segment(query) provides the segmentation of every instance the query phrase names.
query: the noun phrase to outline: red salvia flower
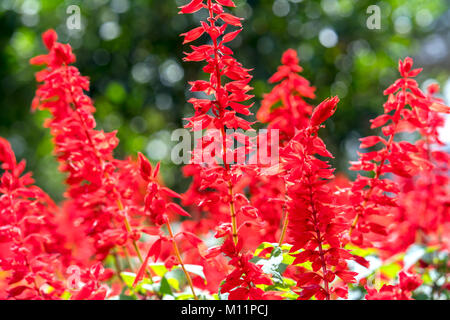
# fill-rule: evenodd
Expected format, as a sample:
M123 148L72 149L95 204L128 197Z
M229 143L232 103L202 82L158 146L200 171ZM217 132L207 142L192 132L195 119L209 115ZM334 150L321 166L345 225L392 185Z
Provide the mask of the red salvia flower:
M159 162L154 170L148 160L143 154L139 153L138 156L141 177L147 182L147 190L145 198L145 213L148 213L152 222L157 226L166 225L169 233L169 238L160 234L158 240L156 240L150 248L135 278L133 287L142 279L147 268L149 258L152 257L157 260L161 252L161 246L164 241L168 241L172 243L176 258L186 276L190 288L195 299L197 299L192 280L184 265L182 257L175 239L178 236L182 236L195 246L202 242L201 240L191 233L183 232L178 234L174 234L168 219L167 212L171 211L176 214L183 216L191 217L184 209L174 202L167 201L167 198L181 198L181 196L168 188L160 186L155 180L158 175L159 169ZM174 261L169 263L173 265Z
M368 300L413 300L411 297L413 291L419 287L422 283L420 276L416 274L410 275L403 271L399 272L399 283L395 285L383 285L381 289L378 291L375 289L365 287L368 293L365 297Z
M44 65L48 68L36 73L37 82L42 82L37 91L33 104L33 109L38 108L50 111L52 118L46 122L46 126L50 128L55 146L55 154L60 162L60 170L68 174L66 181L69 186L66 196L73 203L74 215L71 219L80 220L86 235L93 241L94 249L101 259L107 256L111 248L117 245L124 245L129 240L134 241L140 237L135 231L131 230L129 219L141 211L134 201L139 187L136 182L138 174L135 168L128 160L120 161L113 158L113 151L118 143L116 132L106 133L95 129L96 124L93 115L95 109L91 100L84 92L89 90L89 80L81 75L76 67L69 65L75 61L70 45L56 42L58 36L52 29L43 34L43 40L50 53L30 59L31 63L37 65ZM122 170L126 170L127 180L123 179Z
M383 94L388 95L388 100L384 105L384 114L372 120L372 128L382 127L382 132L385 137L375 136L366 137L361 139L361 148L371 148L376 145L382 145L381 149L360 154L360 160L352 163L351 170L360 170L368 172L374 172L374 177L358 176L351 189L350 201L354 211L354 217L350 232L353 242L357 244L369 244L376 239L376 235L387 236L386 227L392 219L390 214L398 204L396 198L391 195L398 194L399 190L398 184L388 178L386 174L392 174L405 178L411 178L421 171L432 169L432 164L420 150L421 146L405 141L398 141L394 140L398 133L418 129L425 129L422 120L423 112L428 113L435 108L441 111L449 110L437 102L431 102L419 88L417 82L412 78L419 74L422 69L412 69L413 61L408 57L399 62L399 71L402 78L398 79L395 83L385 90Z
M320 127L335 111L339 99L336 97L326 100L316 107L311 117L308 127L299 131L288 143L286 147L281 151L282 167L285 172L285 177L287 189L287 213L289 217L288 229L292 245L291 252L295 259L293 265L300 264L308 261L311 262L312 270L300 268L300 273L296 275L297 285L299 289L299 299L309 299L314 296L318 299L330 299L334 297L347 297L347 288L345 284L354 282L356 273L348 270L346 259L352 259L366 265L364 259L354 256L347 250L343 248L342 234L348 229L348 222L342 214L342 207L334 203L332 192L327 184L329 180L333 178L333 171L327 162L321 160L316 156L327 157L332 157L324 143L317 134ZM336 277L340 278L343 284L332 285Z
M450 157L448 153L438 149L444 145L440 140L438 129L444 125L444 119L438 111L442 112L448 109L440 99L435 98L434 95L440 88L435 84L428 86L427 99L423 101L429 108L417 109L419 123L417 128L422 137L414 143L418 150L419 157L429 162L431 166L425 167L412 177L406 178L401 177L396 179L399 186L398 206L393 213L394 223L388 227L388 235L381 245L382 249L390 255L405 251L411 245L415 243L426 245L437 245L444 250L448 250L448 237L450 225L450 179L449 175L450 165Z
M70 260L70 251L64 249L64 239L58 232L55 223L56 207L47 194L35 185L30 173L23 174L25 167L25 161L17 162L14 154L8 141L0 137L0 159L1 167L4 171L0 181L0 270L6 273L7 288L3 290L0 279L0 299L59 299L65 288L65 279L58 277L64 267L63 263Z
M264 95L261 107L258 111L257 115L257 119L263 123L268 123L268 129L276 129L280 130L280 138L282 142L288 140L293 137L297 130L303 129L307 126L312 110L312 106L305 102L304 98L315 99L315 88L310 86L310 82L298 74L303 70L299 63L299 59L296 51L292 49L288 49L282 56L282 66L278 67L278 71L268 80L271 83L281 82L275 86L269 94Z
M197 131L205 129L214 129L218 134L219 138L206 135L199 140L193 154L193 160L203 159L204 166L195 163L196 173L192 187L199 187L199 191L209 188L217 191L218 195L217 200L229 207L229 216L231 216L231 240L227 241L233 243L235 250L230 264L235 268L232 274L240 278L245 275L242 268L233 262L239 257L245 260L245 255L241 252L243 245L239 245L238 226L238 217L257 218L258 214L257 210L252 206L243 193L239 193L236 187L243 176L245 165L232 165L242 148L234 148L235 141L244 141L244 155L249 154L253 147L253 141L238 133L228 133L227 129L235 129L250 130L252 124L237 114L246 116L251 114L249 109L252 105L243 104L254 96L247 93L252 89L249 85L251 79L250 70L245 68L232 56L234 52L226 45L239 34L240 29L227 33L227 26L242 27L241 19L225 12L223 6L234 6L233 1L198 1L194 0L182 7L180 13L193 13L205 8L209 14L207 21L202 21L201 26L203 30L196 28L182 35L185 43L190 42L200 37L204 32L211 38L212 44L197 46L191 46L192 51L186 54L185 61L205 61L206 65L202 70L209 75L209 81L199 80L190 83L192 92L203 92L213 99L203 99L193 98L188 101L194 105L195 115L188 119L187 127ZM255 289L235 284L231 279L227 278L228 288L231 298L256 298ZM217 157L221 159L223 166L213 160L204 160L205 151L213 150L211 159ZM226 256L231 257L229 252L222 251ZM235 293L243 291L242 296ZM217 202L213 205L218 208ZM199 201L199 205L205 202ZM221 249L226 250L223 245ZM237 286L233 291L229 291Z

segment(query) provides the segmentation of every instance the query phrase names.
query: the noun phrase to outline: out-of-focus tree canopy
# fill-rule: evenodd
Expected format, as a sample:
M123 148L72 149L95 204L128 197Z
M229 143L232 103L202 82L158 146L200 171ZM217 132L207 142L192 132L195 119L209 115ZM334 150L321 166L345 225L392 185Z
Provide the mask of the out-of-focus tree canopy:
M163 161L163 174L167 184L182 192L187 182L180 179L180 168L170 162L171 130L182 127L183 119L192 113L192 106L185 101L191 96L186 82L204 77L199 64L182 62L184 48L179 34L198 25L199 18L196 14L188 16L178 15L178 6L185 4L187 0L88 0L84 1L32 0L1 0L0 8L0 134L11 142L18 157L27 159L29 169L33 171L39 185L58 199L62 198L61 177L51 154L52 144L48 130L42 128L43 119L48 116L45 112L30 113L30 106L36 86L33 75L36 69L28 64L29 57L46 52L39 37L47 28L54 28L58 33L61 41L70 43L77 56L76 66L91 79L91 94L97 108L96 118L100 127L107 131L117 130L120 141L117 156L135 155L139 151L143 151L154 161ZM380 113L385 99L381 92L398 77L397 60L406 56L414 57L416 65L425 68L418 80L426 83L435 78L450 96L450 9L448 0L407 0L373 1L351 0L236 0L237 8L233 9L237 15L245 18L244 30L232 44L236 56L247 68L253 68L256 110L263 94L272 88L266 81L278 66L282 52L291 47L298 50L304 70L303 75L317 87L317 99L311 102L316 104L330 95L338 95L341 99L337 112L324 131L325 141L336 158L334 165L343 170L355 155L359 137L370 134L369 119ZM81 30L67 30L67 7L77 4L81 10ZM381 10L381 30L370 30L366 25L369 5L378 5Z

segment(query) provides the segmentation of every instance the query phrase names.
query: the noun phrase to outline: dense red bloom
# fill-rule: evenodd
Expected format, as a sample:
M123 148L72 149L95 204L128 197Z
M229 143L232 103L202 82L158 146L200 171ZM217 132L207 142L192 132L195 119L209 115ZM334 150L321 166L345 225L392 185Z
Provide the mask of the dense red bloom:
M312 106L305 102L303 98L315 98L314 92L315 88L310 86L309 82L297 73L302 71L296 51L289 48L283 55L281 60L282 66L278 67L278 71L269 79L270 84L282 81L274 87L271 92L265 95L260 108L257 113L257 119L263 123L267 123L269 141L274 131L278 129L279 143L284 146L298 131L307 127L311 114ZM277 242L284 235L280 227L281 220L285 216L286 188L284 179L270 168L266 171L261 167L257 172L248 171L245 178L251 195L251 203L258 211L261 222L253 228L252 232L246 238L246 244L254 237L256 245L264 241ZM267 150L269 155L272 150Z
M265 95L260 108L257 113L257 119L263 123L268 123L268 129L276 129L280 130L280 140L286 141L293 137L296 131L304 128L308 125L310 116L312 111L312 106L303 100L306 98L315 99L315 88L310 86L310 82L298 74L303 70L299 64L299 60L296 50L290 49L283 53L282 62L283 65L279 67L277 72L268 80L271 83L281 82L273 88L271 92Z
M396 285L385 285L378 291L375 289L368 288L367 286L365 287L368 293L365 297L368 300L413 300L411 297L413 291L419 287L422 283L420 276L416 274L412 275L409 275L402 270L399 274L399 283Z
M418 110L418 118L421 124L418 129L422 137L415 143L420 157L430 162L431 166L424 168L417 174L412 177L406 178L401 177L396 179L400 190L397 207L393 214L394 223L388 227L388 237L383 241L382 248L390 255L404 251L414 243L426 245L437 245L444 250L449 250L450 216L450 178L449 174L450 166L450 157L448 153L438 148L444 145L439 138L438 129L444 125L444 118L430 106L437 105L441 105L438 110L443 111L447 107L442 104L442 100L438 99L433 96L440 89L434 84L428 87L427 103L430 107L429 110L424 109Z
M351 231L352 241L357 244L370 244L374 239L382 240L382 236L387 236L386 228L392 220L391 214L399 203L393 195L400 193L398 184L387 177L388 173L404 178L411 178L424 170L429 171L433 166L429 159L425 156L427 152L421 152L422 144L394 140L398 133L419 129L426 130L427 123L423 121L424 114L429 114L434 108L442 111L449 110L436 101L431 100L420 90L416 81L412 78L418 75L422 69L411 70L413 62L409 57L399 62L399 71L402 77L383 92L388 96L388 100L384 105L384 114L372 120L372 128L382 127L382 133L386 138L378 136L370 136L361 139L361 148L370 148L376 145L383 146L378 150L360 154L360 160L352 164L351 170L360 170L374 173L374 177L359 176L352 185L350 201L354 212L354 218Z
M106 298L109 288L104 284L101 283L112 276L112 270L105 269L101 263L97 262L89 268L83 271L80 275L80 280L85 283L80 290L76 291L71 298L71 300L102 300Z
M53 29L43 33L43 40L50 53L46 54L31 59L32 64L48 66L47 68L37 73L36 78L38 82L42 82L37 91L32 107L49 110L53 117L46 122L46 126L50 128L54 138L55 148L55 154L60 162L60 170L68 174L66 181L69 186L66 196L73 205L67 206L73 210L71 219L79 220L86 235L92 239L95 252L102 258L106 257L110 249L116 245L124 245L128 239L136 239L140 236L125 228L124 221L139 213L140 209L134 200L141 200L138 191L138 174L135 166L128 160L120 161L113 158L113 151L118 143L116 132L106 133L95 129L96 124L93 114L95 110L91 100L84 92L89 90L89 82L87 78L80 75L76 67L69 65L76 60L69 45L56 42L57 36ZM128 178L124 179L124 172Z
M147 190L145 198L145 213L150 215L151 221L157 226L166 225L169 233L169 237L164 236L160 231L159 237L151 246L137 274L133 285L135 285L143 278L150 256L156 261L160 255L163 242L171 242L176 256L172 259L173 256L168 257L166 264L170 269L172 265L180 264L185 274L195 299L197 299L191 278L185 267L175 238L181 236L195 248L202 242L198 237L191 233L183 231L177 234L174 234L168 219L167 212L172 212L179 215L190 217L189 213L177 204L168 200L168 198L181 198L181 196L168 188L161 186L156 180L159 170L159 162L153 170L149 160L142 154L138 153L140 172L141 176L147 184Z
M414 79L422 69L413 69L411 57L399 62L400 78L384 92L388 97L383 114L372 121L372 128L381 128L382 134L361 138L361 148L368 149L350 169L368 173L352 182L340 173L337 177L326 159L333 157L318 132L336 111L339 97L328 98L314 108L303 99L314 98L315 88L302 76L297 53L290 48L282 55L282 64L269 81L277 84L265 97L256 118L267 124L269 134L250 138L243 130L252 130L250 121L251 75L234 57L227 43L239 37L243 20L224 10L235 5L233 0L191 0L179 9L181 14L189 14L204 10L209 15L200 25L182 35L185 45L208 35L208 44L192 47L183 60L204 62L205 79L190 82L195 113L185 125L197 134L209 128L197 141L190 163L183 168L184 175L193 178L190 187L183 196L164 186L159 174L160 164L154 165L140 152L137 159L116 160L112 154L118 143L116 132L106 133L96 129L93 103L86 93L90 83L72 64L76 61L70 45L58 43L54 30L45 31L42 38L48 53L31 59L32 64L45 66L36 76L39 85L32 107L49 111L51 116L45 123L53 137L55 155L66 178L67 189L63 203L58 208L44 191L35 186L30 173L25 173L25 161L18 162L9 143L0 137L0 299L103 299L125 295L137 299L184 298L186 289L190 289L194 299L217 295L222 299L329 299L348 298L349 284L357 281L353 261L368 268L368 261L359 256L375 253L381 260L429 275L445 273L449 261L441 261L441 253L448 254L450 229L450 155L443 150L438 131L444 122L441 113L450 113L450 108L434 95L440 90L437 85L429 85L427 93L422 92ZM385 284L379 291L367 286L366 299L412 299L414 290L422 285L421 275L400 271L396 285ZM433 247L415 265L407 268L403 255L413 243ZM253 163L268 140L278 136L279 129L281 150L264 150L269 157L276 155L280 163ZM380 269L375 271L386 284L396 278ZM416 140L401 140L406 132L415 132ZM187 282L172 278L180 270L184 273Z
M289 218L289 224L288 229L292 244L291 253L295 258L294 265L309 261L312 265L312 270L308 270L302 267L300 273L296 275L297 285L300 289L299 294L299 299L310 299L313 295L318 299L329 299L333 296L344 298L347 296L347 288L345 284L355 282L354 276L357 274L348 270L346 259L353 259L365 264L365 260L352 255L348 250L343 248L342 234L348 229L348 222L341 213L342 208L334 202L333 195L327 184L329 180L333 178L333 171L327 162L321 160L316 156L327 157L332 157L324 143L317 135L320 125L333 114L339 99L336 97L326 100L316 107L313 113L308 127L298 132L281 152L282 166L286 173L285 177L287 189L287 211ZM343 284L330 285L337 276L342 280Z
M221 225L217 229L216 238L224 238L224 241L219 250L211 247L209 257L213 257L219 253L219 251L222 252L231 259L228 263L235 268L230 274L229 273L220 289L221 294L229 293L228 300L259 300L264 299L265 292L256 286L259 285L271 285L272 283L271 279L263 273L261 266L256 265L249 260L254 257L252 256L254 255L242 253L243 242L241 237L236 245L232 238L232 229L230 223Z
M221 200L225 200L229 205L233 221L238 208L234 208L233 189L242 174L238 166L230 166L236 158L234 144L239 133L227 134L226 129L250 129L251 123L236 114L250 115L249 106L241 104L254 96L247 94L252 89L248 84L252 77L244 67L232 56L233 52L225 45L237 36L238 32L226 33L227 25L241 26L240 19L224 12L223 5L230 5L231 1L214 3L210 0L206 1L193 1L181 8L181 13L190 13L195 12L203 8L209 11L209 17L207 22L203 21L201 23L204 32L210 36L212 44L191 47L193 51L186 54L185 61L206 61L206 66L202 69L210 76L208 81L199 80L190 83L192 92L202 91L208 96L213 95L213 99L201 99L193 98L188 101L194 105L195 115L188 119L187 127L197 131L207 128L216 129L219 137L203 136L198 142L192 159L204 161L205 166L199 166L199 182L198 187L203 188L207 187L217 189ZM212 156L220 157L224 166L220 166L215 160L209 161L204 159L205 150L213 150ZM192 34L199 35L198 28L183 35L187 40L193 40ZM233 222L234 233L237 227ZM229 80L226 84L225 76ZM236 243L236 234L233 235Z
M29 173L23 174L25 167L25 160L18 163L8 141L0 137L0 159L1 167L4 171L0 181L0 270L5 271L7 275L7 285L4 290L0 279L0 299L58 299L65 289L64 279L57 276L70 257L70 252L64 250L63 245L64 238L58 233L54 220L57 209L53 202L46 193L32 183L34 182Z
M250 69L246 69L232 56L233 52L226 44L234 39L241 30L226 33L227 25L241 26L240 19L230 14L225 13L221 3L215 3L211 0L204 1L193 1L181 9L181 13L192 13L204 8L209 11L208 22L202 21L200 26L184 34L184 44L195 40L204 33L208 34L212 40L212 44L197 46L191 45L192 52L186 54L184 61L206 61L207 65L203 69L205 73L209 74L209 81L201 80L190 82L192 92L203 92L207 95L214 95L214 100L193 98L188 101L194 105L195 115L188 119L189 123L186 127L191 127L197 130L209 127L215 128L221 131L225 128L241 129L246 130L250 129L250 123L237 114L250 115L250 106L242 104L252 98L248 93L252 88L248 84L252 78L249 73ZM195 123L201 124L199 128L194 128ZM225 84L223 77L227 77L229 81ZM211 110L214 116L207 114Z
M192 168L196 168L195 172L194 181L188 193L197 192L200 196L197 201L198 206L210 205L204 202L205 197L201 194L204 189L212 189L217 192L210 204L215 207L213 214L221 208L228 210L228 220L231 216L231 238L226 243L231 242L235 246L242 242L239 238L238 229L252 223L245 220L249 218L255 220L258 216L258 210L252 206L244 194L239 192L238 185L243 176L246 169L245 165L231 165L236 161L237 153L240 149L244 148L244 155L249 154L254 142L238 132L228 133L227 129L239 129L246 130L251 129L251 123L237 114L246 116L251 114L249 109L252 105L243 104L254 96L247 93L252 89L249 85L251 79L250 70L245 68L232 56L233 52L226 44L231 41L239 34L240 30L226 32L228 25L241 27L241 19L225 12L223 6L234 6L233 1L193 1L181 8L181 13L190 13L195 12L203 8L208 10L209 16L208 20L200 22L203 30L196 28L184 34L185 43L196 39L205 33L211 38L212 44L191 47L193 51L186 54L185 61L207 61L203 71L209 75L209 81L198 80L190 83L192 92L203 92L208 96L213 95L213 99L203 99L193 98L188 101L194 105L195 115L188 119L187 127L197 131L207 128L215 129L217 133L214 137L207 135L199 139L193 154L193 159L198 161ZM237 286L239 287L230 293L230 298L257 298L259 290L236 282L247 281L245 269L249 265L249 256L240 252L243 247L242 243L233 253L222 251L225 255L231 258L230 265L236 269L226 279L226 293ZM205 151L213 150L209 161L204 159ZM234 148L235 141L244 142L244 147L239 148ZM218 221L223 220L223 212L212 219ZM198 165L199 159L203 160L204 166ZM213 157L218 157L223 165L217 162ZM243 218L244 222L239 227L238 224ZM198 191L191 190L198 187ZM223 245L220 249L227 249Z
M67 249L68 245L67 239L63 234L57 215L57 208L47 194L35 185L30 173L23 174L25 167L25 161L17 162L14 154L8 142L0 137L0 162L4 171L0 184L0 270L6 273L5 283L0 278L0 299L61 299L64 292L72 293L71 299L84 298L105 299L107 291L107 286L101 285L103 289L99 292L100 284L91 277L87 278L80 274L80 280L84 283L79 290L70 287L65 270L72 267L84 273L89 272L76 264L78 259L73 256L73 252ZM99 262L96 267L104 270ZM103 274L103 279L107 279L102 271L97 271Z

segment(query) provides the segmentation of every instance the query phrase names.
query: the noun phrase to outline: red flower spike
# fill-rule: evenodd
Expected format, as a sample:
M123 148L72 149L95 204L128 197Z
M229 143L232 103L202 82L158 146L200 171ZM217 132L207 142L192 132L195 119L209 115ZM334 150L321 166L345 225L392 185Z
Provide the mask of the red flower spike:
M288 230L292 245L291 252L301 251L291 255L295 258L293 265L310 262L312 266L312 272L300 268L296 278L299 289L299 299L309 299L313 296L317 299L331 299L334 294L344 295L346 289L337 289L333 287L335 276L339 277L345 284L355 282L354 276L357 274L349 271L346 260L361 260L344 249L345 243L342 238L350 225L341 222L343 218L339 205L335 203L327 181L333 178L333 172L328 163L316 157L316 155L331 157L324 144L317 134L319 126L335 112L339 99L335 97L326 100L316 107L311 117L310 125L297 133L280 152L286 187L287 205L286 210L289 214L289 221Z
M246 298L261 296L254 286L262 274L260 270L253 275L248 275L248 279L255 279L255 284L249 282L244 284L234 278L247 273L242 265L254 268L253 264L247 262L248 256L241 252L243 245L238 234L238 217L245 213L255 218L257 210L252 209L247 199L243 200L247 206L242 203L234 200L234 185L239 181L244 165L231 165L238 150L233 147L235 140L239 140L242 136L226 133L227 129L251 129L251 123L242 118L237 114L250 115L249 108L254 104L248 105L244 103L254 97L247 93L252 89L248 84L251 79L250 70L245 68L232 56L233 52L226 45L235 38L241 30L226 32L228 25L242 27L241 19L223 11L223 6L235 6L232 1L217 1L207 0L205 6L209 12L209 19L200 23L211 39L212 44L197 46L191 46L192 52L186 53L185 61L206 61L206 66L202 69L210 76L208 81L195 81L190 83L192 92L202 92L209 96L214 96L211 100L193 98L188 101L194 105L195 115L188 119L187 127L199 131L208 127L216 130L218 139L206 135L199 140L193 153L193 160L206 162L204 166L193 165L195 177L190 189L187 194L199 194L199 197L185 195L184 202L192 201L195 206L201 207L207 204L210 200L205 198L205 192L201 191L207 187L217 192L213 201L219 212L228 211L232 222L231 227L221 231L216 237L226 236L230 237L220 248L223 253L233 259L229 263L235 270L228 276L224 290L228 290L245 293ZM249 140L245 144L244 153L249 155L253 142ZM223 166L216 162L217 157L223 158ZM176 206L172 204L170 208L178 210ZM224 206L229 208L224 210L218 209ZM207 154L211 160L205 160ZM239 264L234 260L239 260L243 264ZM211 258L216 254L206 255ZM215 24L223 22L220 26ZM212 229L215 224L211 223Z
M407 225L407 221L402 213L403 200L409 198L403 194L396 199L395 195L402 191L397 184L397 180L401 179L410 180L415 188L422 185L420 173L427 172L426 182L431 180L433 164L430 149L430 144L438 141L436 127L430 126L430 119L436 119L440 117L437 112L444 113L450 109L437 99L426 95L420 90L416 81L412 78L419 73L422 69L412 69L413 61L409 56L399 63L400 78L384 92L388 99L384 106L384 114L372 120L372 128L382 127L382 132L387 138L372 136L361 138L361 148L373 147L381 142L381 146L375 151L360 154L360 160L352 163L352 170L361 170L374 173L374 178L359 176L354 183L349 194L350 202L349 210L354 216L350 231L351 239L355 244L366 246L377 240L388 252L395 253L400 247L405 248L411 244L411 240L401 240L396 237L406 236L399 234L399 227L394 221ZM425 137L414 144L394 139L398 133L406 130L411 131L416 130ZM410 226L405 229L409 232L416 232L417 227ZM420 199L434 198L429 194L416 197ZM419 210L418 214L426 216L430 214ZM389 173L394 173L394 179L385 175ZM427 230L428 226L422 226L419 230ZM432 204L427 204L425 208L432 208ZM414 235L408 239L416 239ZM427 186L428 193L432 190Z
M257 113L257 119L264 123L268 123L268 130L275 129L279 130L280 140L282 144L293 137L296 131L305 128L309 123L312 110L312 106L305 101L304 98L315 98L315 88L310 86L310 82L298 74L303 69L298 65L299 59L296 51L292 49L288 49L283 55L281 60L283 65L279 67L277 72L270 78L269 83L281 82L273 88L271 92L265 95L260 108Z

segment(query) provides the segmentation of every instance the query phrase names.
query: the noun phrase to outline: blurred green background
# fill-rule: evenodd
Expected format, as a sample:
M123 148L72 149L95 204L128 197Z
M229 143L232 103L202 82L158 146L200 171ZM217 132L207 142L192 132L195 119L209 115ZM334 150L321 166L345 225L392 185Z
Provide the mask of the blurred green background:
M62 199L62 177L51 154L52 146L48 130L42 128L43 120L49 115L44 112L30 113L30 106L36 86L33 75L37 69L27 64L30 57L45 52L39 36L48 28L55 28L62 42L70 42L77 56L76 66L91 79L91 94L98 110L96 116L98 127L108 131L118 129L120 141L116 156L136 155L137 151L144 151L154 162L162 160L165 183L179 191L186 189L187 181L180 178L180 168L170 162L171 131L182 126L182 119L192 114L192 106L185 101L191 96L186 85L188 81L203 78L200 64L182 62L182 52L189 48L181 46L180 34L196 26L203 13L191 15L178 15L178 6L186 4L188 0L91 0L87 1L25 0L0 0L0 135L8 139L19 158L26 158L38 184L58 200ZM345 172L349 160L355 157L359 137L370 134L369 119L382 112L382 105L385 99L381 92L397 78L397 60L406 56L413 56L417 65L426 69L418 79L420 83L440 82L445 97L450 98L450 2L446 0L365 1L361 0L235 0L237 7L234 12L245 19L244 30L232 44L236 56L247 68L253 68L256 112L263 94L271 89L266 81L278 66L282 52L290 47L298 49L305 75L317 89L317 100L311 102L316 104L330 95L338 95L341 99L338 110L322 133L329 148L336 155L332 165ZM367 9L371 5L378 5L381 10L381 30L371 30L366 27ZM71 5L78 5L81 10L81 30L67 30L66 21L70 15L66 10Z

